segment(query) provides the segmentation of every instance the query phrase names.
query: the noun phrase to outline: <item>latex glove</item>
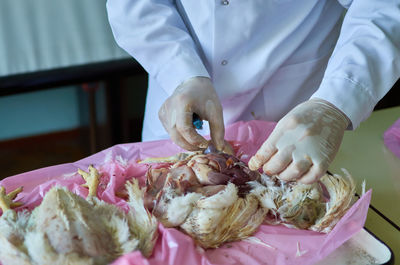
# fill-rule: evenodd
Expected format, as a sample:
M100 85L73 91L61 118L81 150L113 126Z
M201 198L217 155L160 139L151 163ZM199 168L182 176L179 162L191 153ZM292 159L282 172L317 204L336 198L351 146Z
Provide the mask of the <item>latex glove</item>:
M278 175L279 178L285 181L292 181L296 180L301 183L308 184L315 182L325 173L336 154L341 143L345 130L349 124L349 119L339 110L331 104L326 101L319 99L312 99L298 105L280 120L268 139L263 144L256 154L249 161L249 168L253 170L259 169L262 165L264 172L268 175Z
M205 77L195 77L186 81L176 88L173 94L164 102L159 111L159 117L161 122L173 141L182 148L191 151L208 148L208 141L198 134L192 123L193 121L193 113L198 114L201 119L209 122L211 138L213 144L220 151L224 150L224 135L225 131L223 119L222 107L210 79Z

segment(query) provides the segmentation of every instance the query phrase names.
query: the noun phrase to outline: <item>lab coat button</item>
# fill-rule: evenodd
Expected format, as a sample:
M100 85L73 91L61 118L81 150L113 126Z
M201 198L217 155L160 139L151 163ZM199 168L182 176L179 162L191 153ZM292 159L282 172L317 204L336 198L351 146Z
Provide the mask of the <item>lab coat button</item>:
M229 1L225 0L224 0L220 3L222 3L222 5L229 5Z
M226 60L222 60L221 63L221 65L225 65L229 62Z

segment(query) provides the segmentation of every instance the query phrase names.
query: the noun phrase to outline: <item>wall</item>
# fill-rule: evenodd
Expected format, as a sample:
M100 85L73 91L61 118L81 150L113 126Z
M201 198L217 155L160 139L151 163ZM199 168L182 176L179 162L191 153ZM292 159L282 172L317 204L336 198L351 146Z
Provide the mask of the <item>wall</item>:
M0 97L0 141L5 141L25 137L80 128L89 126L88 94L79 86L69 86L67 87L53 88L35 92L19 94L10 96ZM126 128L124 142L133 141L140 141L141 129L144 112L145 98L147 89L147 75L142 74L128 78L123 82L121 103L115 102L112 104L122 104L122 122L133 122L131 128ZM107 124L107 106L105 85L101 82L96 94L96 108L97 124L101 126Z
M67 130L79 127L81 123L79 112L77 87L64 87L56 89L46 90L36 92L0 97L0 141L51 132L56 131Z

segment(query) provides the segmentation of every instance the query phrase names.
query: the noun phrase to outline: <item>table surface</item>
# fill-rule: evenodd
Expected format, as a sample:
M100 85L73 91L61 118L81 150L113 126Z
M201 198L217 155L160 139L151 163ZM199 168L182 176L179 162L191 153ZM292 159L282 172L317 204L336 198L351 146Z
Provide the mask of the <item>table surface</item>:
M371 204L398 226L400 226L400 159L396 156L384 145L383 138L383 134L396 120L400 118L400 106L373 112L371 116L354 131L346 131L344 137L341 147L335 159L328 170L334 173L341 173L341 168L346 168L358 183L357 192L361 194L361 183L365 179L367 189L373 189ZM390 247L395 255L395 264L400 264L400 231L370 209L365 226L373 233Z

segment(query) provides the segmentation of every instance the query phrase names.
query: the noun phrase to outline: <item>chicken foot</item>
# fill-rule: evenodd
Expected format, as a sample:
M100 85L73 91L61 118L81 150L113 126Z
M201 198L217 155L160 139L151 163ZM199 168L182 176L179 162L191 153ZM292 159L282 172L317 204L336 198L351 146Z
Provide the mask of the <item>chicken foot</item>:
M97 196L97 190L99 183L100 175L98 171L92 166L94 165L90 165L88 169L89 169L89 172L84 171L80 169L78 169L78 172L86 182L87 183L82 186L88 187L89 191L88 196L88 198L95 197Z
M15 202L13 201L17 196L21 191L22 193L23 188L22 186L12 191L7 194L5 188L6 187L0 186L0 208L2 209L3 213L6 211L11 209L12 208L21 206L24 203L20 202Z

